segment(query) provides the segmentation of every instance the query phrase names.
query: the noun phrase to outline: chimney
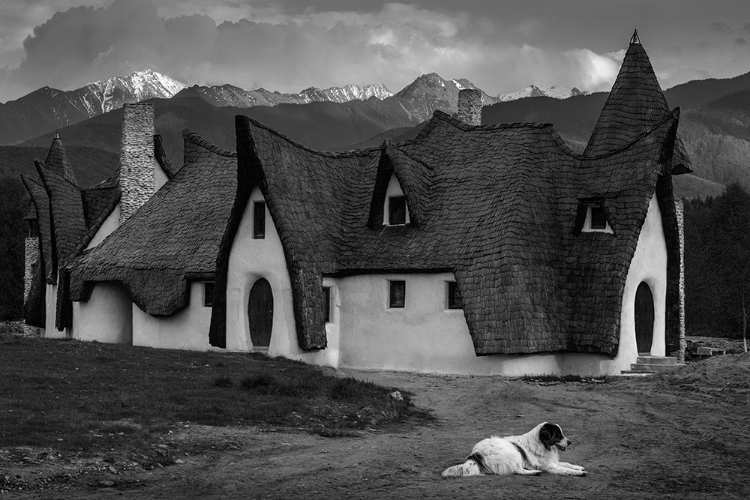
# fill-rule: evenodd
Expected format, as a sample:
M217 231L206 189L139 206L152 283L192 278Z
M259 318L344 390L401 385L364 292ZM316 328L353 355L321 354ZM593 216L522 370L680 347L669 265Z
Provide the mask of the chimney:
M120 164L120 187L121 191L120 214L120 225L126 220L142 205L152 196L155 190L154 165L154 110L152 104L145 103L123 104Z
M478 89L462 89L459 91L458 102L458 109L457 118L465 123L472 125L481 125L482 99L482 92Z
M36 216L36 210L32 201L27 210L27 215L23 218L28 222L26 223L27 231L25 241L25 260L24 283L24 293L23 298L24 310L28 301L34 277L37 269L40 264L39 232L38 225L38 220ZM25 336L39 336L39 329L24 322L23 329Z

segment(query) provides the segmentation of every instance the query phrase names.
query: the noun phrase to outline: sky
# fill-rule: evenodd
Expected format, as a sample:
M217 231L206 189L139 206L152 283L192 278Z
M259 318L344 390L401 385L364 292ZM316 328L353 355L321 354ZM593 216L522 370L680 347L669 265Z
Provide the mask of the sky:
M694 79L733 77L750 71L750 0L520 0L419 0L395 2L365 0L0 0L0 102L16 99L44 85L68 91L90 82L149 68L188 84L217 85L230 83L245 89L261 88L294 93L311 86L322 88L352 84L382 83L395 93L422 74L434 72L447 79L465 78L492 95L520 90L528 85L574 87L591 92L611 89L633 29L637 29L663 89Z

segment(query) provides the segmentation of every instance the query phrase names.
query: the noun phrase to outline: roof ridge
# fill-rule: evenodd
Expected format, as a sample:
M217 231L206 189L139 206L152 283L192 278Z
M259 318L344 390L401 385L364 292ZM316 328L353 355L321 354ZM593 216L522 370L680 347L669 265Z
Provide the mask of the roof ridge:
M210 142L198 134L188 129L183 129L182 134L183 140L191 142L196 145L197 145L222 156L232 157L236 157L237 153L222 148Z
M470 125L447 113L439 109L434 111L433 117L448 123L463 131L486 130L506 129L525 128L537 128L554 127L553 123L545 122L519 122L503 123L484 125Z
M80 192L83 192L83 189L76 184L77 183L71 181L67 176L56 171L52 168L46 165L45 163L38 160L34 160L34 164L48 172L60 177L62 179ZM41 175L41 169L40 171L38 167L38 171ZM43 178L41 182L44 182Z
M661 119L653 124L647 131L641 133L635 137L629 142L617 148L598 155L590 156L581 155L581 159L591 160L604 158L618 154L630 148L647 136L653 133L667 122L674 119L679 120L680 114L680 107L676 107Z
M380 150L382 146L373 147L354 150L349 150L341 152L322 151L303 145L274 129L256 120L244 115L236 115L248 120L248 122L254 125L255 127L263 129L284 140L297 148L304 150L311 153L327 157L337 158L342 157L364 156Z
M399 147L402 144L393 144L389 141L387 145L382 150L387 154L388 149L395 149L398 153L402 154L414 162L420 164L430 171L434 171L435 169L434 167L426 163L422 160L416 158L411 154Z

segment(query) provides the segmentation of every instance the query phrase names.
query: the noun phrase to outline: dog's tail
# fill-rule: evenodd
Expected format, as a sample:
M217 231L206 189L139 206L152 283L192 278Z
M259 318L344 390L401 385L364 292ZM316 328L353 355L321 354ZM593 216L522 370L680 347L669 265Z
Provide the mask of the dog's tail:
M483 461L481 455L474 453L468 457L464 463L452 466L442 472L442 477L455 477L479 475L484 474L485 467L483 465Z

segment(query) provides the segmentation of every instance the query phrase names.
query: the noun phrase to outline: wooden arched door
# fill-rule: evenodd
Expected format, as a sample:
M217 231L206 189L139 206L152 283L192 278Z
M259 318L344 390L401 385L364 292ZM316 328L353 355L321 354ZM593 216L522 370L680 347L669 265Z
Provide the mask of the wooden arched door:
M273 323L273 296L271 287L267 280L261 278L255 282L249 294L248 307L249 327L252 343L254 348L269 346Z
M637 288L635 300L635 326L636 340L638 353L650 353L653 340L654 314L654 302L652 293L649 287L645 282L641 282Z

